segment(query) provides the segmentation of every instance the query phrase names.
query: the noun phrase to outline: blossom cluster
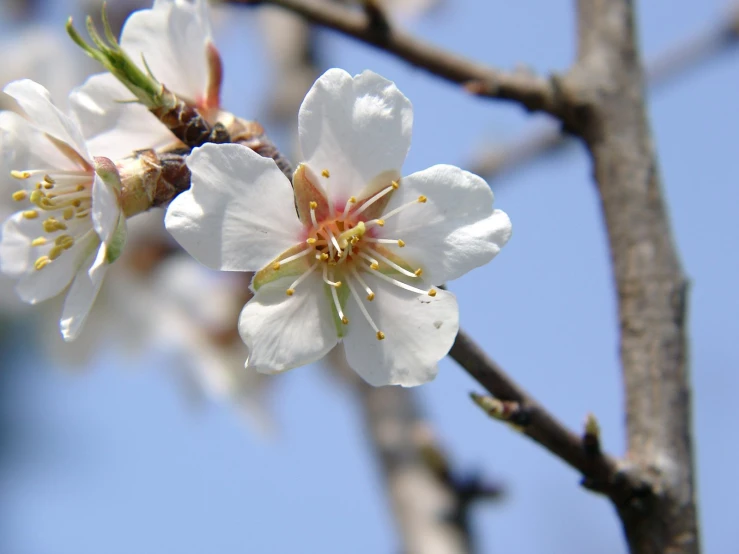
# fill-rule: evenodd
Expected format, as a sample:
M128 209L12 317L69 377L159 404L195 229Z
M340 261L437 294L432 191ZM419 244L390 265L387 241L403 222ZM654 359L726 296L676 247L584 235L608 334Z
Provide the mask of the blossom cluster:
M493 207L493 194L484 179L451 165L439 165L404 176L401 171L411 145L413 114L411 103L392 82L369 70L353 77L341 69L328 70L313 84L298 112L299 141L303 159L289 179L274 161L241 143L189 145L173 130L171 112L196 114L205 126L222 127L228 135L238 119L221 107L222 63L212 36L205 0L156 0L152 9L137 11L129 18L118 41L109 35L107 44L93 32L94 47L88 46L71 30L73 39L111 71L92 77L70 94L68 112L54 106L46 89L30 80L15 81L4 88L24 113L0 112L0 182L18 208L4 221L0 243L0 270L18 279L16 292L23 301L36 304L67 291L60 323L62 336L68 341L78 337L107 273L126 248L127 220L162 203L162 190L172 191L160 158L167 152L182 152L189 172L189 190L173 192L163 220L171 236L195 259L213 270L253 273L246 305L234 323L248 351L247 368L270 374L318 361L342 341L349 364L370 385L418 385L435 378L438 363L452 347L460 324L456 297L441 286L490 261L508 241L512 228L507 214Z

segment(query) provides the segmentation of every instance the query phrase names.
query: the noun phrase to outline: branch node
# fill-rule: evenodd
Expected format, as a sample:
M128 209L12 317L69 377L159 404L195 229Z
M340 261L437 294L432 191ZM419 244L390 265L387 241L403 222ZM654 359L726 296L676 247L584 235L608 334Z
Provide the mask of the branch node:
M531 419L529 411L518 402L512 401L504 401L490 396L482 395L472 392L470 396L475 403L492 418L509 424L518 430L523 431L526 426L530 423Z
M583 447L589 456L594 457L601 454L600 433L600 426L594 414L591 413L587 415L585 422L583 438Z

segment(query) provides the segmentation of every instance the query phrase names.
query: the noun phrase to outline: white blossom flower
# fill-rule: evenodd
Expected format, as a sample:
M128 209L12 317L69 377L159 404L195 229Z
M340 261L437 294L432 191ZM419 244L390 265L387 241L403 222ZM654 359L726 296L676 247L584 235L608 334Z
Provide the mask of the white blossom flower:
M506 213L492 208L493 195L485 181L456 167L441 164L401 179L399 171L410 147L412 112L410 101L390 82L369 70L355 77L334 68L316 81L299 112L299 140L305 159L293 175L294 192L274 162L238 145L206 145L193 151L187 161L192 173L192 188L173 200L165 219L166 227L189 253L206 266L223 270L258 271L251 284L255 294L240 314L239 331L250 352L247 366L269 374L320 360L342 339L350 366L372 385L418 385L434 378L439 360L449 352L458 330L458 309L454 294L433 287L490 261L510 237L511 227Z
M29 119L12 112L0 112L0 179L15 181L16 190L11 197L26 208L7 219L3 227L0 243L0 268L3 273L20 278L15 290L23 301L34 304L58 295L71 283L64 305L60 324L63 337L68 341L76 337L98 292L107 268L120 255L125 239L125 218L119 201L120 185L116 168L108 158L93 158L75 117L67 115L54 106L46 89L29 79L10 83L3 91L16 100Z
M157 81L163 84L178 97L194 105L210 123L214 123L220 114L220 95L222 79L222 68L220 56L213 42L207 4L207 0L155 0L153 8L133 12L122 29L120 44L125 53L144 71L150 70ZM75 96L75 110L90 114L82 122L84 133L91 138L91 146L109 151L112 158L122 157L137 149L148 148L158 149L177 141L162 123L142 105L134 102L121 102L132 98L132 93L109 72L90 77Z

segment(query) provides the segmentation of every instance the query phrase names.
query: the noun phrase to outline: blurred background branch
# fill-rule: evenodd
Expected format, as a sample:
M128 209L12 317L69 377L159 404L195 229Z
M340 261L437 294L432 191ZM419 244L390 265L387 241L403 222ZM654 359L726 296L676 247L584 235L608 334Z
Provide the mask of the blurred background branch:
M646 64L646 82L650 91L657 91L679 78L683 78L709 61L735 48L739 42L739 2L733 2L724 12L717 21L703 29L681 40ZM573 142L556 121L550 121L533 125L518 138L507 143L498 145L482 144L466 166L472 172L490 180L504 173L516 170L542 156L554 154Z

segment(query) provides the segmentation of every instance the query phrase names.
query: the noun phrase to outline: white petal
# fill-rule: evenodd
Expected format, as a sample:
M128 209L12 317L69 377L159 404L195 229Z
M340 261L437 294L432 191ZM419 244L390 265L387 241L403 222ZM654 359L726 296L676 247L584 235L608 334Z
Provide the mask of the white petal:
M385 340L378 340L375 332L362 315L352 296L347 312L350 320L348 332L344 339L348 363L361 377L373 386L392 385L415 386L433 380L438 371L437 364L448 352L454 342L459 326L457 301L453 294L439 289L435 297L410 293L374 277L367 280L376 295L374 301L364 303L376 325L385 335Z
M157 149L177 141L169 130L152 114L142 105L138 103L124 102L133 99L132 93L114 77L109 73L93 75L80 87L70 94L70 103L79 121L90 151L97 156L104 156L114 160L129 156L135 151L147 148Z
M20 115L9 111L2 111L0 115L0 170L2 174L0 182L7 180L14 189L19 189L36 183L28 181L24 182L10 178L10 170L43 169L79 169L79 167L62 154L34 123Z
M95 175L92 193L92 212L91 212L94 228L103 243L109 243L110 239L118 226L121 209L119 204L117 192L109 186L97 175Z
M102 285L109 264L102 265L99 270L93 273L88 272L88 267L92 264L96 254L92 253L79 269L68 292L64 304L60 324L60 330L65 341L72 341L77 337L89 313Z
M4 274L16 277L21 275L31 268L34 260L32 251L31 242L35 229L43 230L37 222L25 219L20 212L7 219L3 225L0 241L0 269Z
M323 183L334 201L342 206L350 196L358 194L371 179L386 170L400 170L410 147L413 115L411 103L394 84L369 70L353 78L342 69L330 69L319 78L308 93L300 109L299 118L300 144L305 161L319 175L328 168L330 177Z
M81 268L87 271L87 267L82 265L91 255L96 253L100 238L91 230L84 238L77 241L72 248L65 252L57 259L41 270L30 269L28 273L20 279L15 290L23 301L33 304L44 301L57 295L65 289Z
M301 233L303 229L296 214L290 183L271 159L264 158L243 146L231 144L218 145L208 144L193 150L186 161L192 173L191 188L174 199L167 210L165 225L174 238L194 257L203 264L214 269L245 271L262 269L278 255L302 240Z
M399 255L423 268L425 281L438 284L457 278L465 273L490 261L507 242L511 235L511 224L507 215L499 210L493 210L493 195L488 185L482 178L453 166L438 165L402 178L400 189L396 190L387 208L386 213L424 194L428 201L411 206L388 219L380 231L383 237L403 240L407 246L396 251Z
M332 316L330 300L325 291L325 285L319 276L313 275L300 284L292 296L285 295L286 286L274 283L261 288L243 309L239 321L239 331L250 352L247 366L263 373L276 373L314 362L325 356L337 344L338 339Z
M153 8L134 12L128 19L122 31L121 45L133 60L143 66L142 57L145 59L155 78L173 92L187 100L198 101L203 95L206 89L208 80L208 69L206 55L206 44L211 35L205 0L197 0L193 2L179 0L157 1Z
M48 91L40 85L30 80L13 81L5 87L4 91L15 99L31 120L38 128L68 145L89 162L91 161L81 130L76 122L56 107L52 102Z

